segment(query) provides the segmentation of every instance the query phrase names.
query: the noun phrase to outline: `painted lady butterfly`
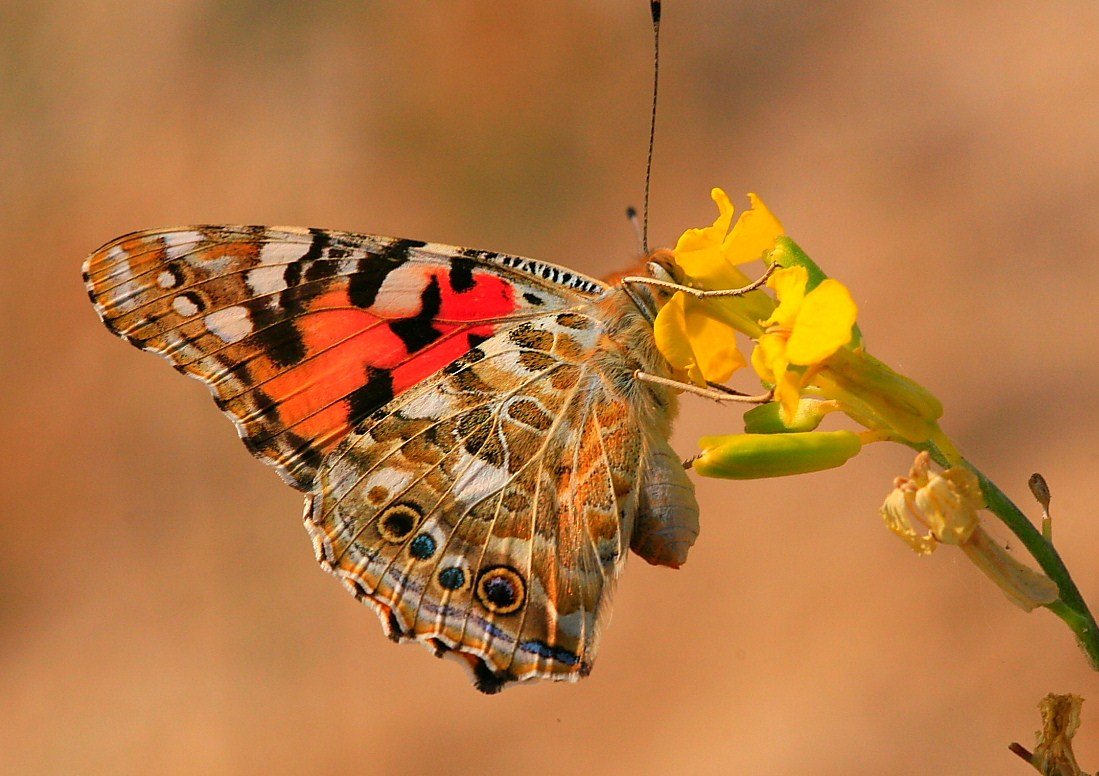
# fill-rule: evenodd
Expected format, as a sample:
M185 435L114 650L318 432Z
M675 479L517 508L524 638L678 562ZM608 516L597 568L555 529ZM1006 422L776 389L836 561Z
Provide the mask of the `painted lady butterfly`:
M206 226L134 233L110 242L88 258L83 274L92 303L109 329L138 348L161 354L179 371L205 382L251 452L306 495L304 517L320 564L378 612L386 633L395 641L417 640L436 653L462 659L480 690L494 693L510 682L542 678L573 681L589 673L628 546L651 563L678 567L699 532L693 487L668 442L677 397L669 386L634 379L638 370L667 378L671 369L654 346L652 325L659 289L602 281L551 264L498 253L348 233L292 228Z

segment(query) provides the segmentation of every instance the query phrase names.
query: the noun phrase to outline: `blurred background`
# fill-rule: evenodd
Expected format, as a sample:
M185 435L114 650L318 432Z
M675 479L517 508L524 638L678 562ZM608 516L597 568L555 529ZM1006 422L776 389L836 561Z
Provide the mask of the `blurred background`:
M592 676L578 685L521 687L490 698L475 693L457 666L385 640L374 616L317 567L299 517L302 499L246 453L201 386L111 337L98 322L79 279L82 257L111 237L138 228L207 222L292 224L366 231L507 251L605 274L633 260L636 242L622 212L642 199L651 87L651 34L646 1L480 3L10 0L0 6L0 424L5 439L0 528L0 773L333 773L503 772L917 774L1030 773L1006 744L1033 744L1039 698L1053 690L1086 696L1076 754L1085 769L1099 768L1099 682L1062 624L1046 611L1024 615L949 547L921 560L884 529L876 509L912 457L900 447L873 447L839 471L761 482L698 481L704 531L687 565L677 572L631 560ZM854 291L870 350L931 388L946 404L945 426L971 458L1037 517L1024 483L1038 469L1052 484L1056 541L1085 596L1099 608L1099 523L1096 518L1099 238L1099 6L1092 2L668 2L664 6L662 93L653 177L651 243L662 246L714 217L709 188L759 192L807 252ZM739 414L687 398L674 442L686 456L701 433L738 430Z

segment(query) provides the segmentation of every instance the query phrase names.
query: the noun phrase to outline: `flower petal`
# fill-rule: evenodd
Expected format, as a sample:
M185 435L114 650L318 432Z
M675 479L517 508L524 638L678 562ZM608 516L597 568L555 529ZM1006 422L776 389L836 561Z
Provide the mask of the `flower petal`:
M798 314L805 296L805 290L808 280L808 274L806 268L799 266L776 270L767 281L767 286L773 289L778 299L778 305L767 320L762 322L764 326L777 325L781 327L788 327L792 325Z
M807 365L819 363L850 341L857 314L857 307L846 287L838 281L828 278L806 295L793 323L792 330L787 346L787 358L792 364ZM787 302L783 297L780 308Z
M786 337L780 333L766 333L760 337L751 358L753 367L763 382L773 384L775 388L775 397L782 407L785 418L789 421L795 417L800 396L801 382L802 375L797 371L788 370L789 363L786 354Z
M654 339L660 352L674 369L684 371L694 362L694 356L687 334L684 305L686 296L683 292L676 292L666 304L660 309L654 322Z
M742 288L750 283L749 278L726 260L719 246L712 246L708 248L690 251L676 252L676 264L682 274L683 281L692 287L710 290L721 290Z
M764 252L773 248L775 224L780 231L781 226L769 211L750 194L753 204L760 204L761 212L745 211L730 233L734 208L726 193L721 188L714 188L710 195L719 208L719 216L710 227L691 229L681 235L674 251L677 265L682 274L682 280L695 287L711 290L737 289L748 284L749 279L735 264L759 259ZM758 301L752 307L760 307Z
M711 197L718 207L719 215L712 225L708 227L690 229L683 233L677 243L675 250L676 254L701 250L720 246L729 230L734 212L734 208L727 194L721 188L714 188L711 192Z
M736 330L711 315L705 302L678 291L660 310L654 323L654 336L658 349L675 369L686 373L691 381L703 387L708 381L723 383L737 370L746 364L736 345Z
M726 260L734 264L746 263L760 259L774 248L776 239L784 234L783 226L779 221L754 193L749 193L751 208L742 213L724 241L723 247Z
M976 475L966 469L956 468L940 473L929 474L926 484L921 485L915 492L914 509L938 541L945 544L960 545L967 541L979 525L978 510L984 505Z
M779 403L785 418L791 420L795 417L800 399L801 379L801 373L792 370L786 369L784 364L784 369L777 381L775 388L775 396Z
M937 546L931 534L919 534L914 526L910 509L911 494L898 487L891 492L881 507L880 512L888 528L906 543L915 552L920 555L929 555Z
M773 384L777 383L780 374L785 371L786 364L784 359L785 341L780 334L764 334L760 336L751 357L753 367L763 382Z
M706 302L688 297L685 302L687 333L695 353L696 363L702 374L703 382L710 381L717 383L725 383L736 370L745 366L746 362L736 345L736 330L711 315Z

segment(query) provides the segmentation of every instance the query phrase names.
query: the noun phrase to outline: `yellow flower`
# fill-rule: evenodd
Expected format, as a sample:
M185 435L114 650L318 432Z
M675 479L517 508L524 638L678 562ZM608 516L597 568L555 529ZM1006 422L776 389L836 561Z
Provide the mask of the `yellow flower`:
M700 386L705 386L708 381L724 384L736 370L746 365L746 361L736 346L736 330L708 314L705 301L678 291L661 309L654 324L654 336L663 354L679 375Z
M657 346L680 375L699 385L726 382L735 370L745 365L745 360L736 348L735 335L738 330L754 335L759 333L758 320L768 314L774 303L760 291L741 297L698 298L677 291L658 313L654 328ZM781 224L754 194L748 195L752 205L733 225L734 208L723 190L716 188L710 193L720 213L711 226L686 230L679 239L674 252L675 262L674 275L677 282L704 290L730 290L748 285L751 280L736 266L761 258L774 247L776 238L783 234Z
M758 260L774 247L775 239L784 233L782 225L755 194L748 194L752 208L742 213L730 230L734 209L725 191L715 187L710 195L719 208L719 216L710 227L691 229L681 235L674 250L677 266L682 272L687 285L708 290L734 289L747 285L750 281L736 266Z
M769 318L761 322L765 329L752 356L752 363L762 379L775 385L777 397L787 415L792 417L796 411L802 385L812 368L823 362L851 340L853 327L857 316L857 307L846 287L835 279L826 279L807 293L808 273L803 265L777 270L768 280L768 286L774 290L779 302ZM808 372L790 369L791 366L811 368Z
M940 543L959 546L969 559L990 579L997 584L1011 601L1027 611L1058 599L1057 585L1046 576L1027 567L1010 555L981 526L978 511L985 506L977 478L970 470L959 467L948 469L940 474L930 472L930 455L922 451L916 458L908 477L899 477L880 511L888 527L919 554L930 554ZM920 536L913 523L923 525L929 532Z

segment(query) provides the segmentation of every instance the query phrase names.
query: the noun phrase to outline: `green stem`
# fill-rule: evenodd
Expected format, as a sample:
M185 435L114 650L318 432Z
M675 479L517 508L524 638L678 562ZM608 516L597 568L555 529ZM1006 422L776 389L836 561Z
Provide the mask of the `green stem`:
M1031 522L1025 514L990 480L967 460L963 464L977 476L988 508L1009 528L1027 549L1044 572L1058 587L1060 599L1044 606L1064 621L1076 635L1080 646L1086 654L1093 669L1099 671L1099 628L1059 554L1054 547ZM933 443L928 450L935 461L946 468L950 465L941 451Z

